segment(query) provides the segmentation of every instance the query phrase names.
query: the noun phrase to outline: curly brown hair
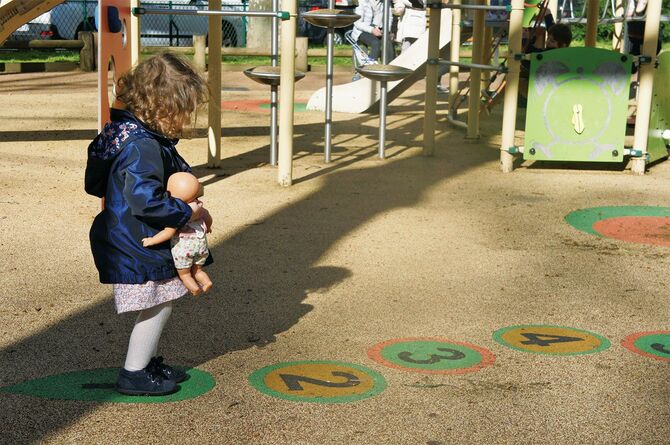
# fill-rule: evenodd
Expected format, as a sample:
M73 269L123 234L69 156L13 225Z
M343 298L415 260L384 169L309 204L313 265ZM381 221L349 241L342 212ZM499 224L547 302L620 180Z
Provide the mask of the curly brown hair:
M150 129L171 138L181 137L183 130L190 122L199 105L206 103L208 96L208 90L207 83L187 61L173 53L165 52L145 60L121 76L117 84L117 99Z

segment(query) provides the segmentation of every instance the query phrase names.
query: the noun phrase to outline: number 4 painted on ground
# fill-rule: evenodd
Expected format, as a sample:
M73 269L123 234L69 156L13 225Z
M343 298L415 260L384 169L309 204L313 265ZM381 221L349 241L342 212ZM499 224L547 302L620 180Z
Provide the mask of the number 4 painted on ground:
M528 345L549 346L554 343L562 343L569 342L584 341L584 338L576 337L563 336L547 334L529 333L520 333L529 340L519 342L522 344Z

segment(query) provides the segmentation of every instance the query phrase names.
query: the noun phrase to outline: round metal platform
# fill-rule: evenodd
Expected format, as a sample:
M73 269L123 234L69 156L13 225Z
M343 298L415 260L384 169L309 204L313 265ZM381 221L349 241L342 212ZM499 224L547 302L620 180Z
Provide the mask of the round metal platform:
M302 18L309 23L315 26L325 28L341 28L349 26L358 20L360 16L345 10L329 9L320 9L300 14Z
M259 83L272 86L278 86L280 83L280 67L266 66L260 66L258 67L251 68L244 70L244 74L251 79ZM295 71L294 76L296 82L305 77L305 73L299 71Z
M368 65L361 67L355 69L363 76L372 80L381 81L395 81L403 79L413 73L413 71L407 68L393 65L374 64L372 65Z

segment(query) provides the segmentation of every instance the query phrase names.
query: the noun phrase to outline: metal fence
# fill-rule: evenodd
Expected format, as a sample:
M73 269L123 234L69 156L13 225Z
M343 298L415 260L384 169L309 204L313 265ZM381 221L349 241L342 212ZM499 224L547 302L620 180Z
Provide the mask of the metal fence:
M146 14L141 17L141 42L143 46L192 46L192 35L208 35L208 20L205 16L159 15ZM247 33L247 17L222 17L222 35L224 47L246 47ZM149 11L153 8L164 9L195 10L208 10L208 2L201 0L191 0L153 1L142 1L140 5ZM222 10L235 11L246 11L248 7L248 0L230 0L222 2Z
M13 40L34 40L57 39L75 40L79 31L93 31L97 29L95 16L98 2L94 0L67 0L23 26L9 37ZM206 16L161 15L147 14L141 17L141 45L146 46L192 46L192 35L208 35L208 21ZM222 17L223 47L245 47L247 42L248 19L244 17ZM208 0L141 0L140 5L149 10L153 8L164 9L208 10ZM299 17L297 21L297 30L298 36L308 37L311 44L320 44L324 42L326 33L325 29L312 26ZM319 8L327 8L328 0L299 0L298 9L300 13ZM232 11L247 11L249 7L249 0L223 0L222 9ZM346 29L340 29L336 35L336 43L341 43L343 34Z

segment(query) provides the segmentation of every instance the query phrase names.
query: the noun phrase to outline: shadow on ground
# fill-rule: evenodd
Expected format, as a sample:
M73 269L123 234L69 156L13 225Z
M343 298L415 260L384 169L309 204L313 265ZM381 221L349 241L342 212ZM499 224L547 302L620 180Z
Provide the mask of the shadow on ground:
M361 169L342 167L361 158L356 156L331 165L322 187L304 199L281 208L263 220L250 222L245 228L211 249L216 262L208 270L217 287L211 296L199 299L187 298L179 303L163 337L163 353L175 362L196 367L230 352L273 342L277 335L289 329L313 308L304 301L309 292L337 285L352 274L345 266L320 267L315 265L334 244L365 223L383 213L398 208L417 205L426 191L441 181L463 173L471 168L494 159L498 153L481 145L469 146L467 157L459 149L460 133L448 134L451 150L443 144L434 158L404 156ZM17 383L32 378L77 370L116 366L124 355L134 318L131 314L114 319L111 302L107 301L77 313L0 351L0 362L9 365L0 369L2 382ZM13 426L1 439L7 443L36 442L85 416L96 408L97 403L54 401L1 393L0 423ZM389 146L402 147L418 146L412 139L422 132L422 121L414 119L389 132ZM240 172L262 159L267 160L267 148L263 147L223 161L226 172ZM297 126L295 144L303 151L317 151L321 133ZM361 116L335 127L351 131L377 117ZM375 156L376 136L374 126L370 131L370 144L359 155L364 157ZM254 128L227 130L227 135L255 133ZM203 166L196 166L195 171L209 173ZM309 124L321 128L322 124Z

